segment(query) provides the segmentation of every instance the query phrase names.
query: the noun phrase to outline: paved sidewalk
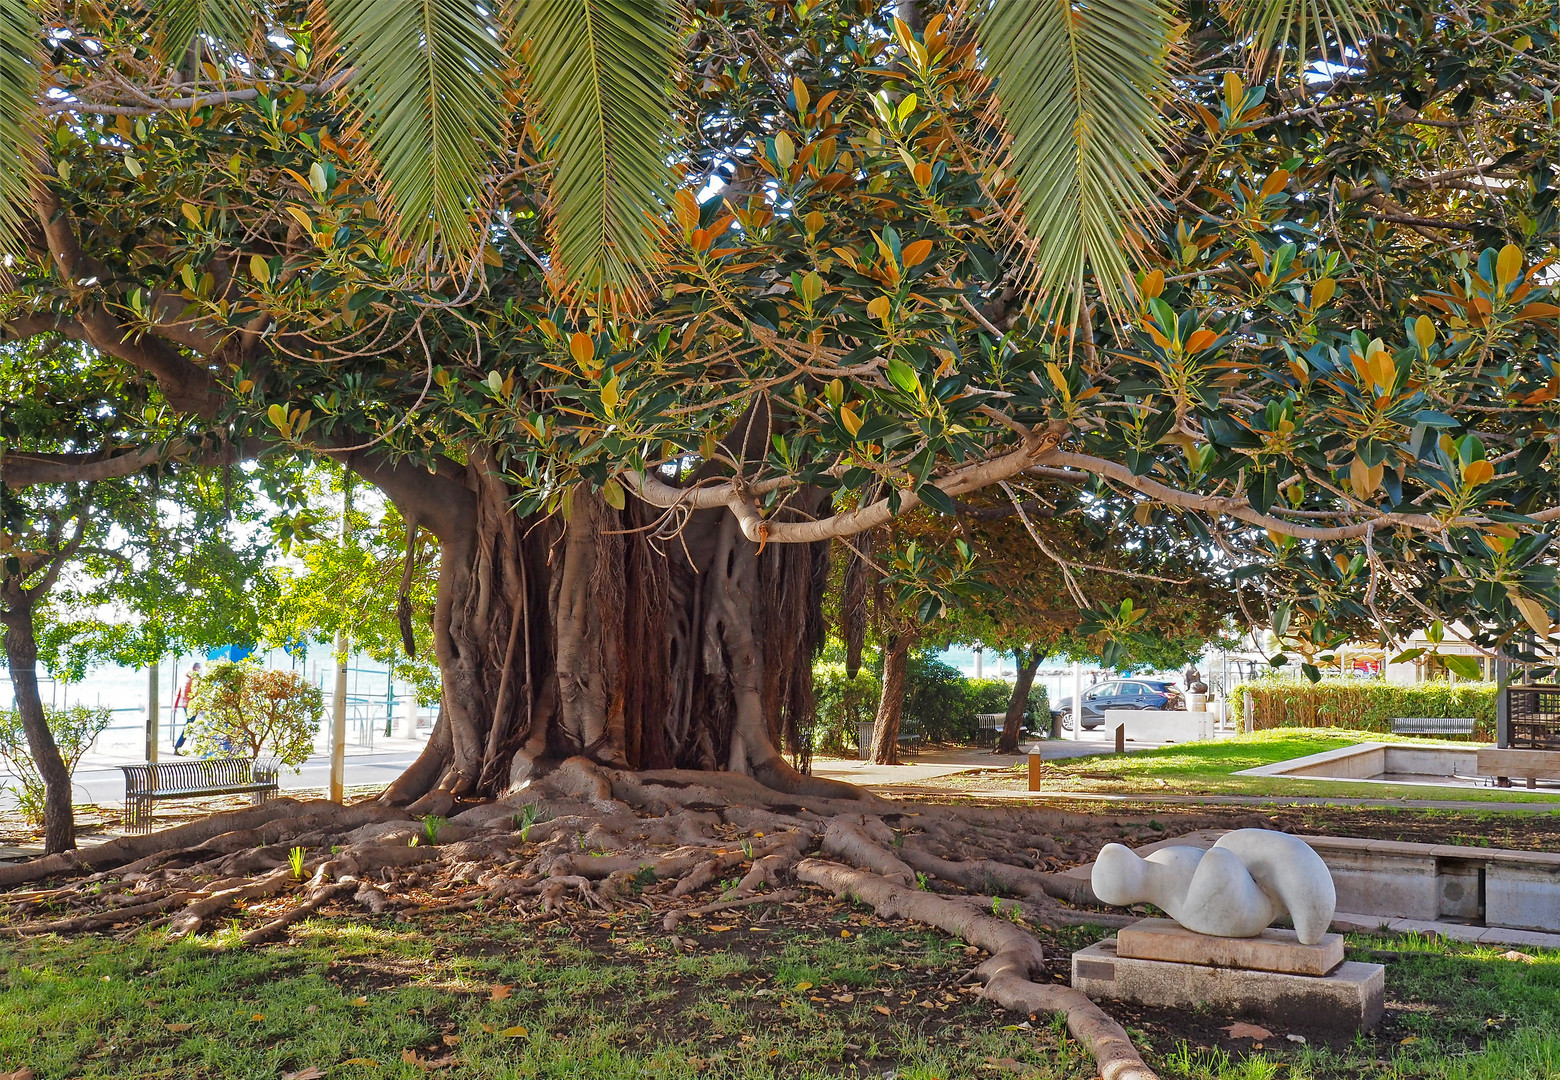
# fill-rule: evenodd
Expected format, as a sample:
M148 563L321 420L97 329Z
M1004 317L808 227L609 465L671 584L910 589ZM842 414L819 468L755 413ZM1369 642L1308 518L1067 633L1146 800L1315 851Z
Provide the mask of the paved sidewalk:
M1006 771L1027 761L1027 754L998 754L987 748L950 747L925 750L907 749L902 755L902 765L884 766L857 759L814 756L812 774L874 788L892 785L909 784L956 774L993 770ZM1114 737L1101 729L1084 732L1079 740L1069 738L1040 740L1043 760L1050 761L1114 752ZM1159 741L1134 742L1128 744L1127 753L1169 745ZM1035 740L1023 740L1020 748L1027 748Z
M975 800L1090 801L1113 804L1225 805L1259 807L1288 806L1337 806L1396 809L1541 813L1560 813L1560 802L1513 802L1458 800L1378 799L1332 796L1166 795L964 789L955 791L943 788L916 787L908 785L873 785L879 794L895 797L917 796L966 798Z

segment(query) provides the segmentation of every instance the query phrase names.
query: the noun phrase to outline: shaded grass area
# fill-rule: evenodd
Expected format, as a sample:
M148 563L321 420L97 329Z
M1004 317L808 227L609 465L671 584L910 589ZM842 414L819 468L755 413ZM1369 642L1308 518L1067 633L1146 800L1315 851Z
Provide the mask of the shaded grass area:
M1370 741L1468 749L1470 744L1338 729L1273 729L1210 742L1181 744L1120 754L1101 754L1046 763L1041 778L1042 790L1056 791L1194 795L1199 794L1477 801L1528 801L1560 803L1560 791L1530 792L1488 787L1454 787L1402 784L1355 783L1312 779L1236 776L1239 771ZM1014 766L1015 778L1003 778L1002 787L1027 787L1027 766ZM992 787L991 777L971 778L972 787L982 780Z
M1525 953L1417 936L1348 935L1348 959L1386 964L1388 1020L1380 1031L1332 1046L1292 1043L1285 1029L1274 1024L1270 1040L1243 1040L1247 1052L1183 1043L1162 1059L1165 1074L1195 1080L1345 1080L1380 1077L1384 1080L1507 1080L1560 1077L1560 953L1535 949Z
M1017 1018L981 1001L958 979L979 956L956 940L881 920L850 905L817 901L685 922L679 932L696 947L679 951L646 913L587 914L530 924L496 913L399 923L392 920L322 920L305 925L289 945L241 951L224 933L209 941L168 944L155 930L129 938L38 939L0 944L0 1073L28 1067L42 1080L73 1078L422 1078L690 1078L893 1077L897 1080L1028 1077L1034 1080L1083 1080L1096 1074L1077 1046L1048 1017ZM1111 1006L1163 1077L1193 1080L1352 1080L1363 1078L1459 1080L1560 1076L1560 953L1503 954L1504 950L1420 938L1350 937L1350 958L1387 963L1389 1018L1369 1036L1269 1026L1269 1039L1231 1038L1229 1016ZM1051 955L1050 977L1065 978L1068 953L1100 938L1098 929L1034 927Z
M0 1074L26 1066L41 1080L87 1077L276 1078L313 1069L330 1078L564 1078L819 1077L896 1075L907 1080L1021 1073L1068 1080L1094 1075L1083 1054L1052 1027L1025 1031L957 980L973 963L974 952L940 934L887 925L845 906L818 903L784 912L685 923L679 932L698 947L680 952L643 911L537 925L496 914L399 924L389 921L314 921L286 946L239 951L224 934L209 942L166 943L155 930L121 943L111 938L41 939L0 944Z

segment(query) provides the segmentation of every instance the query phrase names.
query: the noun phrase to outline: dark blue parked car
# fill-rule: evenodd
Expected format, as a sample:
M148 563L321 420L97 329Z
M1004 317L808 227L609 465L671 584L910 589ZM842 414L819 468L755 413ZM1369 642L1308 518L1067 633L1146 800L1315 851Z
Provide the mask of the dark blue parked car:
M1176 710L1185 708L1184 698L1171 680L1132 678L1107 680L1085 690L1082 699L1082 725L1085 730L1091 730L1104 724L1106 710ZM1069 697L1059 702L1052 711L1054 716L1060 717L1064 729L1072 730L1073 700Z

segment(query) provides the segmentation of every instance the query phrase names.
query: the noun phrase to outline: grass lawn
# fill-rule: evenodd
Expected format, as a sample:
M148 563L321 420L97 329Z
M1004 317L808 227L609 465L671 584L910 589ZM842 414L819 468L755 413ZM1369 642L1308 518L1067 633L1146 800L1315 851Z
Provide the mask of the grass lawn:
M289 945L239 950L228 937L169 944L154 930L130 938L31 939L0 944L0 1071L43 1079L240 1078L247 1080L490 1078L812 1078L1087 1080L1096 1074L1074 1043L1044 1016L1032 1023L997 1010L957 981L977 957L962 944L829 900L685 922L680 932L697 946L679 953L646 913L631 911L534 923L481 913L400 923L387 919L322 920L305 924ZM1372 1077L1478 1080L1560 1076L1560 953L1503 958L1498 950L1415 938L1350 937L1350 957L1388 963L1389 1019L1380 1031L1356 1038L1307 1031L1304 1044L1276 1025L1269 1038L1233 1038L1226 1017L1112 1007L1162 1076L1204 1080L1339 1080ZM1096 930L1036 928L1061 978L1069 952L1102 936Z
M1276 729L1210 742L1181 744L1118 755L1112 753L1048 762L1042 775L1042 790L1122 793L1150 795L1185 794L1304 796L1421 800L1556 802L1560 806L1560 791L1542 792L1486 787L1451 787L1397 784L1356 783L1324 780L1232 775L1238 771L1369 741L1404 742L1419 746L1449 746L1467 748L1473 744L1333 729ZM1027 764L1014 767L1027 788ZM1017 779L1003 783L1004 787L1019 787Z
M956 980L974 964L974 952L938 933L880 921L842 905L818 902L757 923L761 911L685 922L678 932L699 945L680 953L642 911L536 925L498 914L425 919L414 926L386 920L312 922L286 946L237 950L229 940L168 944L156 930L132 938L33 939L0 944L0 1074L26 1066L41 1080L73 1078L374 1078L624 1078L897 1076L909 1080L1022 1072L1070 1080L1094 1075L1084 1054L1049 1026L1040 1039Z

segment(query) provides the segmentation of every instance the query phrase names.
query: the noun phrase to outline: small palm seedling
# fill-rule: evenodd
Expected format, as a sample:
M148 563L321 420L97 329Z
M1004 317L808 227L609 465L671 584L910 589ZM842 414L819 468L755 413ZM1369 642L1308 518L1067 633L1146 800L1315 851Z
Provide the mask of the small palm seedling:
M301 846L295 846L290 849L289 856L289 863L295 879L302 879L304 873L305 849Z
M540 807L534 803L527 803L522 808L520 813L515 816L515 823L518 827L523 842L529 843L530 829L542 819Z
M438 815L431 814L422 818L422 822L424 833L423 839L427 846L437 846L439 834L448 823L448 819Z

